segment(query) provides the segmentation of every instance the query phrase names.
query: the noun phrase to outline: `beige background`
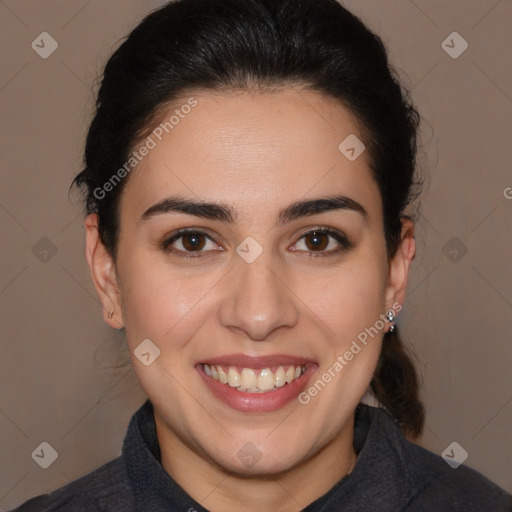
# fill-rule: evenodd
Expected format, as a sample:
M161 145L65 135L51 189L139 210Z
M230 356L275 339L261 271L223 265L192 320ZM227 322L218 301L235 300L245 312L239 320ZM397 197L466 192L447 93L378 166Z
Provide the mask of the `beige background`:
M2 69L0 88L2 127L0 206L1 243L0 305L1 339L0 432L1 438L0 507L7 510L36 494L47 492L78 478L118 455L129 419L145 398L130 367L122 366L128 359L121 335L104 324L84 256L84 231L76 195L67 198L68 184L80 169L85 133L92 109L96 80L111 50L145 14L163 2L155 0L0 0ZM423 195L423 214L418 225L419 252L413 266L407 302L398 322L415 352L424 381L422 393L427 409L427 424L421 444L439 454L454 440L470 454L465 463L512 492L512 385L511 381L512 275L512 200L511 143L512 113L511 38L512 2L508 0L351 0L344 3L384 37L393 60L423 115L421 167L431 174ZM48 59L42 59L30 45L43 30L50 33L60 46ZM45 471L36 464L30 454L45 440L58 452L58 459ZM460 58L452 59L440 45L455 30L470 44Z

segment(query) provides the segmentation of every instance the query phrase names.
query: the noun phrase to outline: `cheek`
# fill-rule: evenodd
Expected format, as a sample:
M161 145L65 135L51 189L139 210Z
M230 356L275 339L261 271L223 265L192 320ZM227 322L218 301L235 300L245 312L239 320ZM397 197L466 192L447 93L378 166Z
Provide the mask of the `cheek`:
M130 344L137 343L137 340L147 338L158 340L163 345L167 345L178 338L174 335L177 331L181 332L186 324L183 320L196 315L191 315L192 311L196 309L206 289L212 288L216 281L210 276L204 276L203 280L198 280L172 270L171 266L159 261L151 261L135 254L120 267L120 274L125 277L122 281L121 293L127 337Z
M374 325L384 312L385 304L386 270L381 258L377 256L379 252L374 251L374 255L366 256L362 254L353 257L334 271L322 275L308 276L302 275L298 289L298 296L307 298L306 303L330 330L331 338L334 337L339 344L344 344L355 338L358 334Z

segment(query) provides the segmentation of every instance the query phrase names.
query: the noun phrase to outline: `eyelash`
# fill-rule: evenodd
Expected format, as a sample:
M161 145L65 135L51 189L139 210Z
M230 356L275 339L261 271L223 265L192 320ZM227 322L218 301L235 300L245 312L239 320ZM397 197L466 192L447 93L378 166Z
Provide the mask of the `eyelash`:
M318 233L327 235L335 239L340 245L337 249L326 251L297 251L308 253L310 257L324 257L337 255L344 252L353 247L353 244L348 240L346 236L329 228L324 228L319 227L312 228L301 234L296 243L302 240L312 233ZM200 253L208 251L184 251L172 248L171 244L190 233L203 235L211 241L215 242L207 232L198 228L185 228L179 230L169 238L162 243L161 247L164 252L171 253L180 257L188 259L192 259L200 257L205 257Z

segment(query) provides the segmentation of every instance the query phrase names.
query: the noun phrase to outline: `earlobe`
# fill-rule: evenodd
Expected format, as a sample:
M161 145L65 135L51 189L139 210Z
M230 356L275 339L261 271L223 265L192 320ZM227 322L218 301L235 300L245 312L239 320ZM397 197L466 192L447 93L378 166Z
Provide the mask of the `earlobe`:
M86 246L85 248L86 258L94 285L102 306L104 319L107 324L114 328L121 329L124 325L122 314L120 295L117 279L115 264L112 257L100 239L98 228L98 219L97 214L91 214L86 217L84 223L86 234Z
M409 269L416 252L416 245L414 235L414 222L409 218L405 216L402 220L401 242L396 252L389 262L388 284L386 298L387 305L391 305L396 302L403 304L405 297Z

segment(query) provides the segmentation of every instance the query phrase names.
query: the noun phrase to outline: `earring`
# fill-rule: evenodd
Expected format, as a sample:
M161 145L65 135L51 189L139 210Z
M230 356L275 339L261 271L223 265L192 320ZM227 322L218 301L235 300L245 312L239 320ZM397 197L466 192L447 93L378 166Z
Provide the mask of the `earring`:
M391 324L389 328L388 332L393 332L395 329L395 324L392 322L394 322L396 318L394 313L392 310L388 310L386 315L388 320Z
M111 319L114 313L113 309L112 312L111 310L108 314L108 318Z

